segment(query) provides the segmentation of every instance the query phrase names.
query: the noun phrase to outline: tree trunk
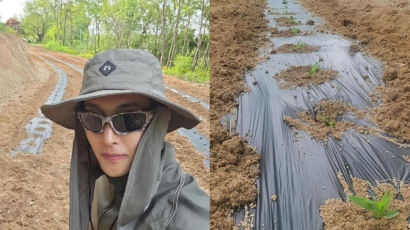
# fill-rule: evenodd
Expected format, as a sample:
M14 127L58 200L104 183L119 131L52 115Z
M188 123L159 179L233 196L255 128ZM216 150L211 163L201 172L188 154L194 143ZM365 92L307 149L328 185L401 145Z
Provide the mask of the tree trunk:
M162 67L163 62L165 46L165 14L166 4L166 0L163 0L162 9L162 26L161 35L162 43L161 52L160 63Z
M182 0L178 0L178 5L177 16L175 24L173 33L173 37L170 50L168 57L167 64L167 68L170 68L171 66L175 51L176 41L177 34L179 21L181 8L181 4Z
M207 15L205 11L206 7L205 6L205 1L203 0L202 3L202 8L200 26L200 32L198 41L196 51L195 49L195 53L192 64L191 69L194 70L198 62L201 46L202 46L203 34L202 29L203 31L204 17L206 20L207 16Z
M188 0L188 16L187 23L185 27L184 38L184 40L182 48L182 55L185 55L186 50L189 54L189 48L188 50L189 45L188 38L188 32L190 24L192 14L191 16L191 12L190 5L191 0ZM188 56L187 54L186 56Z

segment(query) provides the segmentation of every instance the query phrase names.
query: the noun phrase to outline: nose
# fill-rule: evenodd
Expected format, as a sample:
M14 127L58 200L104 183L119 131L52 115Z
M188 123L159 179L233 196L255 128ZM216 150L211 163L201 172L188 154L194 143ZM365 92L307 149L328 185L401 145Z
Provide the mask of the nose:
M102 134L102 136L104 144L109 145L111 145L117 143L117 135L114 131L109 123L105 123L104 130Z

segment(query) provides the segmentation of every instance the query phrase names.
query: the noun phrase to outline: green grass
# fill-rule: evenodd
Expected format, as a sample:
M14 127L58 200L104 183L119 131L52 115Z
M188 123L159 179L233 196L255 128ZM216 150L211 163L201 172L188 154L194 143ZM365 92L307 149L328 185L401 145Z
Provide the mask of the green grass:
M389 205L394 193L385 192L382 197L380 201L373 199L370 200L368 199L356 196L347 196L349 200L350 200L354 203L365 209L373 212L376 219L381 219L384 215L387 219L391 219L395 217L400 214L397 210L393 210L387 211Z
M319 63L317 62L313 65L311 65L311 70L309 72L310 77L311 76L315 73L319 71Z
M177 76L178 78L192 82L205 83L209 81L210 73L209 68L205 68L201 60L197 67L193 71L191 70L192 60L193 58L189 56L184 56L178 55L174 60L174 66L168 69L164 67L163 70L164 73L170 75Z
M57 42L55 41L48 41L47 43L43 44L38 44L42 47L50 50L62 52L66 53L83 57L88 58L92 58L93 56L93 54L89 53L85 53L79 50L75 50L65 46L63 46Z

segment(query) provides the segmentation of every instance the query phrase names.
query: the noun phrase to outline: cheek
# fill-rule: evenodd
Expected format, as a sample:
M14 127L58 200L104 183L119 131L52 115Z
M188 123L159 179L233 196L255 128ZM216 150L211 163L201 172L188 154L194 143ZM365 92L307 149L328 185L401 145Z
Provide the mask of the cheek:
M134 155L136 151L143 134L142 132L137 132L135 133L130 133L124 136L123 138L123 142L128 151L130 155Z
M95 153L96 149L97 151L96 147L100 144L98 144L99 140L98 135L88 130L85 130L85 133L89 143L90 143L91 146Z

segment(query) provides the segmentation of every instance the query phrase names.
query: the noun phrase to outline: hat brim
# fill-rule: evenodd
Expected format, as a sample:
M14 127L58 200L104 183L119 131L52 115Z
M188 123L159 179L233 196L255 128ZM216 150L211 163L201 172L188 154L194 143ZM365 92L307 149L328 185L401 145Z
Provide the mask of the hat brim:
M66 128L71 129L75 129L76 109L79 102L91 99L100 97L113 95L132 94L138 94L143 95L170 108L171 112L171 117L168 128L167 132L171 132L181 127L188 129L192 128L202 121L195 116L192 112L174 103L170 102L167 98L157 95L156 95L151 92L147 92L128 90L101 90L98 91L78 96L58 103L52 104L46 104L41 107L41 111L46 117L60 125Z

